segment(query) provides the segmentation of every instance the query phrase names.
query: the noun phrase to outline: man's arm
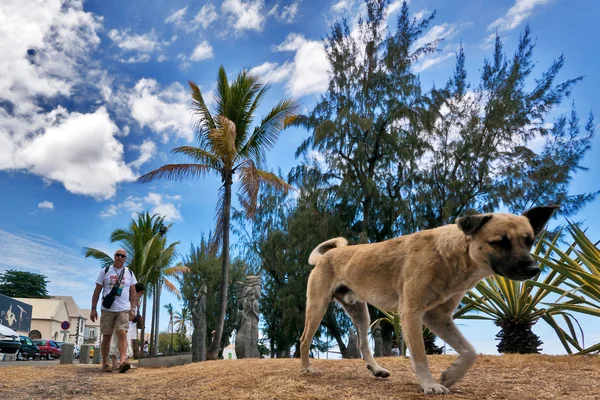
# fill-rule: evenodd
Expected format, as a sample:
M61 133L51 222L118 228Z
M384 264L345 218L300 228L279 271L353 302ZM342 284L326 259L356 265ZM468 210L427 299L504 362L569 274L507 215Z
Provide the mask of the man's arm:
M91 307L90 318L92 322L95 322L97 318L97 310L96 310L99 297L103 287L99 284L96 284L95 290L94 290L92 298L92 303Z

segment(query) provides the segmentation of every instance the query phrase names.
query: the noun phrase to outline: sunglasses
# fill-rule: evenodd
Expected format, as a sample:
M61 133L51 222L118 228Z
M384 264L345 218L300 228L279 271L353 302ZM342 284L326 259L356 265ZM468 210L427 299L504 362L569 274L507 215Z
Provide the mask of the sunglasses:
M126 258L126 255L120 254L115 254L115 257L118 258Z

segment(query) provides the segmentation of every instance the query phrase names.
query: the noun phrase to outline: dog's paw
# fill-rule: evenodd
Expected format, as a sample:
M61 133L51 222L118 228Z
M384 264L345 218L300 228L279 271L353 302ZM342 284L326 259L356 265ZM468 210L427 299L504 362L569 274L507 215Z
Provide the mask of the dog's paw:
M367 364L367 369L368 369L372 372L374 376L382 378L386 378L390 376L390 375L389 371L381 367L372 367L371 365Z
M450 390L445 387L444 385L436 383L431 383L433 384L428 384L422 385L425 394L442 394L442 395L446 394L450 394Z
M452 368L448 369L442 373L440 381L442 385L446 387L446 388L450 387L460 380L464 374L462 374L458 371Z
M306 374L314 375L318 374L317 370L315 370L312 366L308 366L310 367L303 368L303 372Z

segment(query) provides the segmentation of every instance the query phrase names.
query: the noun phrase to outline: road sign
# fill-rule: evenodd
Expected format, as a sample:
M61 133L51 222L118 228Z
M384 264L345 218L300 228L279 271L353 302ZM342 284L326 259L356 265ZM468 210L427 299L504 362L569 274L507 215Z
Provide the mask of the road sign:
M61 328L64 330L68 330L70 327L70 323L67 321L63 321L61 324Z

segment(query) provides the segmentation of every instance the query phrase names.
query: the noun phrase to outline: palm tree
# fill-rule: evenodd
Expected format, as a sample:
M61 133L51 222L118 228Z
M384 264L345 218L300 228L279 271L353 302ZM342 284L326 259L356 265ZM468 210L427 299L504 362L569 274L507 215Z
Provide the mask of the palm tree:
M173 307L171 303L164 305L164 307L167 311L169 315L169 325L171 332L171 342L169 350L170 353L174 352L173 351Z
M178 332L179 333L184 336L187 334L187 327L191 320L189 309L185 308L181 308L183 310L174 312L174 318L173 316L174 324Z
M171 266L177 256L175 250L179 242L174 242L165 248L166 244L165 232L164 230L153 237L147 242L143 252L143 260L150 265L145 278L154 293L153 317L151 331L151 345L150 350L151 354L156 355L158 350L159 326L160 304L160 296L163 287L175 295L180 299L181 295L179 291L169 278L176 277L180 274L189 271L187 267L180 265Z
M204 176L211 172L218 174L223 184L219 190L219 197L216 214L216 224L211 245L213 252L222 244L221 276L218 319L213 340L207 352L207 360L216 359L220 348L227 305L227 291L229 279L229 245L232 187L234 174L238 172L240 187L239 201L247 218L253 218L256 209L258 192L261 184L267 184L285 192L291 187L274 174L260 169L265 159L266 151L274 146L279 135L286 125L294 120L297 103L290 99L281 100L261 121L252 131L251 127L258 106L268 91L269 85L258 83L257 78L243 70L230 85L223 66L218 71L216 102L213 114L209 109L198 86L194 82L189 81L193 112L198 118L195 127L198 146L183 146L172 149L173 153L187 155L193 162L186 164L171 164L165 165L138 178L138 182L148 183L157 179L180 180Z

